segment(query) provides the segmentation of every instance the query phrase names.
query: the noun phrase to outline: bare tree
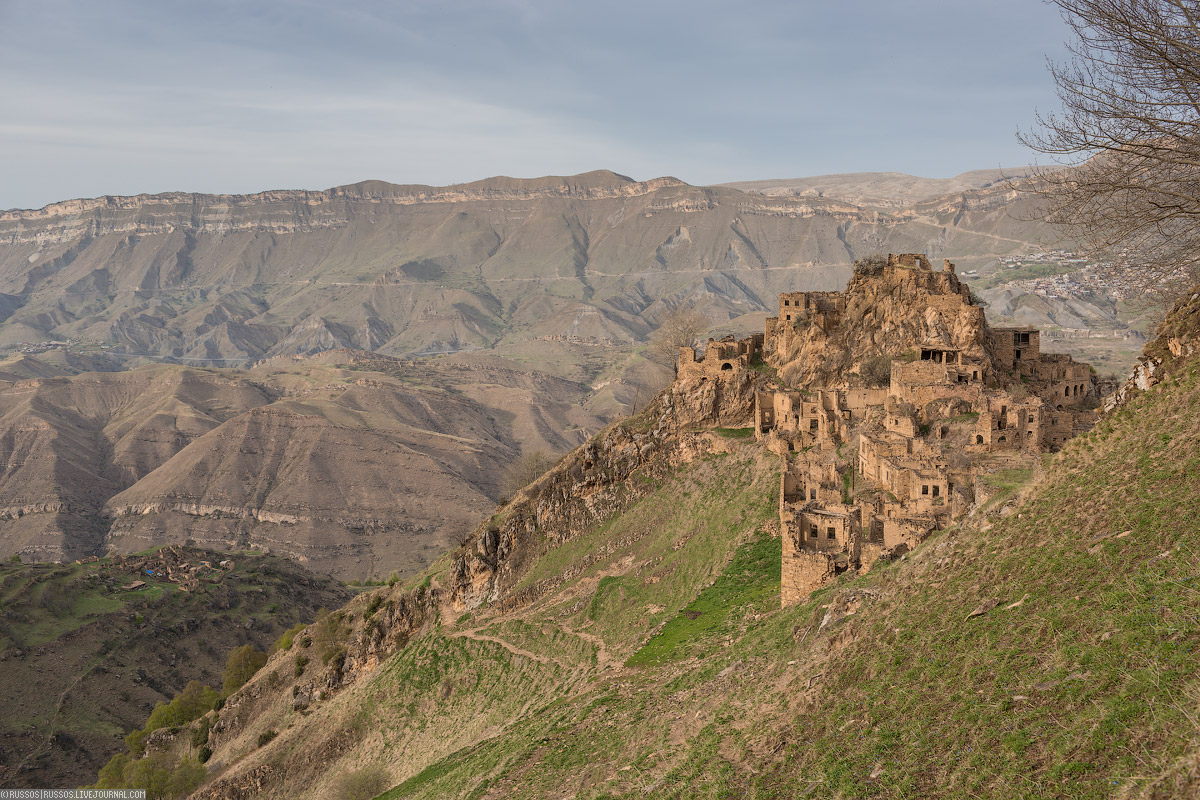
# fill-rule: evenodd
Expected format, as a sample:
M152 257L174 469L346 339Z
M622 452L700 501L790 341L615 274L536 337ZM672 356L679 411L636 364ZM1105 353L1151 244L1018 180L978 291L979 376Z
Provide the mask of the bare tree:
M505 473L502 485L502 490L506 496L510 497L526 486L539 478L553 467L557 461L557 457L545 451L538 450L524 454L511 464Z
M669 313L651 337L648 353L651 360L669 369L674 369L680 347L695 345L700 336L708 327L708 321L702 313L695 309L681 307Z
M1093 254L1106 256L1113 264L1116 276L1130 289L1169 295L1194 284L1200 276L1200 4L1195 0L1052 0L1074 33L1068 62L1049 64L1063 110L1038 118L1040 130L1018 135L1022 142L1072 169L1044 167L1036 170L1031 190L1043 196L1048 220L1066 227L1068 233Z

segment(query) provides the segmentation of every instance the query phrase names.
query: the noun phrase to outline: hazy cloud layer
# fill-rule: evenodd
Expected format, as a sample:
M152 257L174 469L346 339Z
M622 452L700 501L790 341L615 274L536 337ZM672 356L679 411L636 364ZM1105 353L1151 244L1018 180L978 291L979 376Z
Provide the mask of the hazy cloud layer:
M608 168L640 178L669 174L693 183L891 169L936 177L1030 160L1012 134L1054 100L1043 58L1059 55L1066 28L1040 0L986 3L927 0L848 0L844 2L577 2L565 0L354 2L349 9L317 1L0 0L0 207L34 207L69 197L163 191L247 192L271 188L322 188L372 178L402 183L456 183L498 174L530 176Z

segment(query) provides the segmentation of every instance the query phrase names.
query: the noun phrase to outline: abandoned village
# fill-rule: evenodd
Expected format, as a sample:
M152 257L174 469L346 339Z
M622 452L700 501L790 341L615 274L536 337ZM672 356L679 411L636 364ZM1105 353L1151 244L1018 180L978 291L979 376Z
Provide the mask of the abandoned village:
M945 528L988 500L993 491L981 475L1036 466L1039 456L1093 425L1099 396L1092 368L1063 354L1041 353L1039 329L988 327L983 308L947 260L938 272L923 254L888 255L886 263L858 264L844 292L796 292L780 294L778 316L767 318L764 334L710 341L699 359L692 347L680 347L676 383L712 383L718 407L722 396L737 397L752 376L755 380L751 419L740 420L781 462L779 505L783 552L782 604L795 604L841 572L868 570L877 559L900 557L934 531ZM818 362L842 359L842 369L822 369Z

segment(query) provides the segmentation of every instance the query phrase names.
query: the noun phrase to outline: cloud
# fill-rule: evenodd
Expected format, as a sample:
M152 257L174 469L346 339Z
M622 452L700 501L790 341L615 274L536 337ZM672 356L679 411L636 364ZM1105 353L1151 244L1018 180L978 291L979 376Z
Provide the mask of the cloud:
M463 182L495 174L538 175L607 168L644 178L669 173L695 183L888 168L939 175L1024 159L1011 131L1053 97L1040 57L1062 37L1056 17L1037 0L998 4L865 0L837 4L762 1L737 4L705 0L584 4L542 0L491 0L326 3L315 0L112 2L0 0L0 148L0 207L38 205L71 196L170 189L236 192L277 187L322 187L366 178L429 183Z

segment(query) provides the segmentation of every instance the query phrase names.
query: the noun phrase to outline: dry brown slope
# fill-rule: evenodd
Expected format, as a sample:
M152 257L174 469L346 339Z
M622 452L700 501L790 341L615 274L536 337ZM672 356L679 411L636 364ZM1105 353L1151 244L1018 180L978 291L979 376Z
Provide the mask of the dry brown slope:
M342 351L310 359L280 358L246 371L160 366L119 373L92 373L0 382L0 555L56 560L191 541L216 548L258 547L289 555L347 579L413 572L475 525L498 498L508 464L524 451L568 451L602 423L579 405L588 387L531 370L515 369L504 363L403 362L367 353ZM26 356L23 370L37 360Z
M669 178L640 182L600 171L564 178L494 179L452 187L411 187L371 182L319 192L271 192L248 196L164 195L72 201L38 210L0 213L0 291L12 299L0 315L0 342L73 337L111 342L128 358L221 359L230 364L249 362L268 354L306 353L348 346L394 354L511 346L518 354L525 343L563 332L605 349L609 364L648 333L674 304L686 298L706 306L714 322L769 308L777 290L836 287L854 257L873 252L953 251L962 258L1036 250L1049 229L1009 215L1027 201L996 188L970 189L886 213L821 198L766 197L725 187L694 187ZM558 344L567 374L579 362L566 343ZM527 301L538 295L556 299L554 310Z

